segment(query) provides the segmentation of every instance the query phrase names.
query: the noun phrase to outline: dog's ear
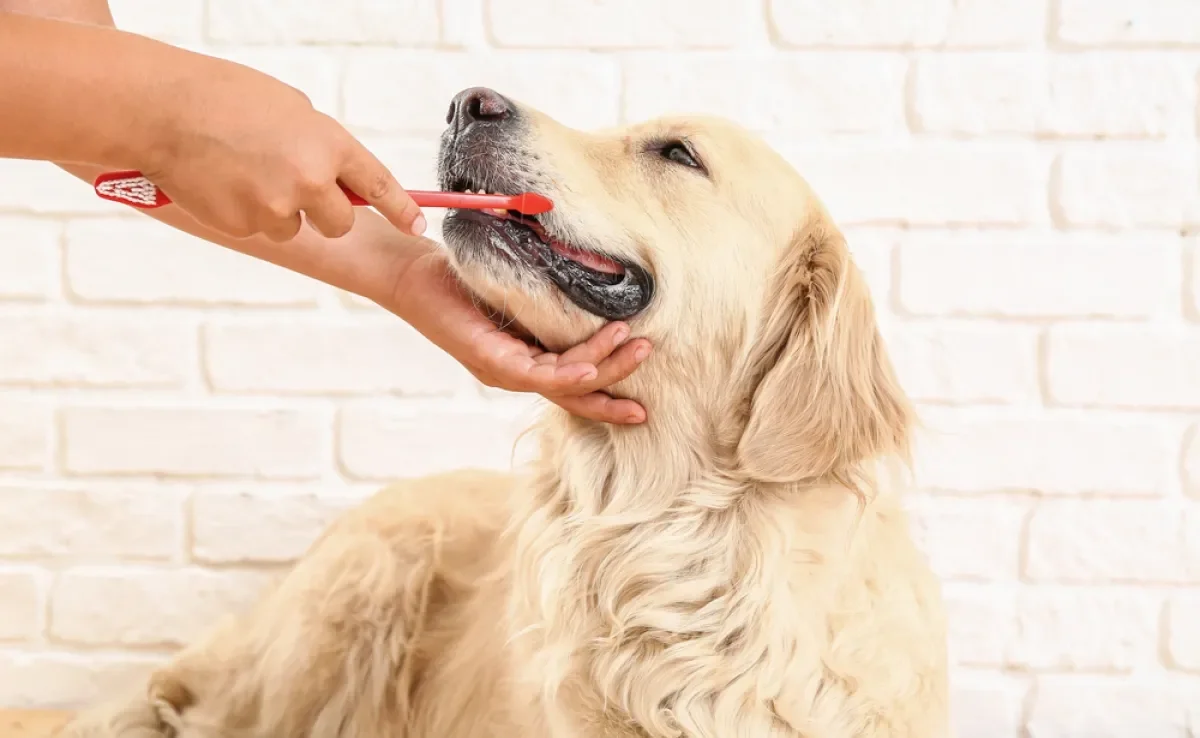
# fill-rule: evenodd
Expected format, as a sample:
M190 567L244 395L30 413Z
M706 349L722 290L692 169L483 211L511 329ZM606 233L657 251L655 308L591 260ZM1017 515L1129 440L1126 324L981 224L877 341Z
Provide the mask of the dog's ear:
M744 426L736 451L740 468L754 479L771 482L792 482L842 474L854 463L889 452L907 456L912 410L897 381L881 340L865 280L851 259L843 236L824 215L798 233L782 259L769 291L760 328L741 376Z

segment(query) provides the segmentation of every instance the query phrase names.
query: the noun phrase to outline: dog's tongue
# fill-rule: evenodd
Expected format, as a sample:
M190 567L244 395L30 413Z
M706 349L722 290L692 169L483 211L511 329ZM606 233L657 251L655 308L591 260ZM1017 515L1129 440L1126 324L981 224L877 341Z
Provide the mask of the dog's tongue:
M561 256L581 264L596 271L609 274L619 275L625 272L625 268L616 262L589 251L581 249L553 240L550 245L553 250Z

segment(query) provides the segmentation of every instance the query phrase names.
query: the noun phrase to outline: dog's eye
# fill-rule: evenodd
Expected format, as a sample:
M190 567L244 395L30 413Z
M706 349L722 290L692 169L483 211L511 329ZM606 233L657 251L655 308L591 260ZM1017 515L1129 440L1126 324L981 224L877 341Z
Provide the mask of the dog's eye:
M703 169L686 144L681 141L674 141L666 144L660 150L661 155L666 159L675 163L697 169Z

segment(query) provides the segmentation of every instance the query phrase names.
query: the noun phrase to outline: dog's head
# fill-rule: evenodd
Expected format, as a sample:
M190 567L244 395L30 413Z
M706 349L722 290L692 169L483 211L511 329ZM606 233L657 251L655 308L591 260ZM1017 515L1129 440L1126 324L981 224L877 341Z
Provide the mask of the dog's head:
M444 235L456 269L466 285L495 309L553 351L580 342L608 320L624 320L656 345L652 363L634 373L629 390L662 389L663 376L692 384L729 430L740 464L763 478L791 479L824 475L873 454L904 450L910 414L883 349L868 292L841 235L804 179L767 144L731 122L711 117L671 117L602 132L578 132L491 90L476 87L459 93L451 103L439 159L439 178L442 189L509 194L534 191L553 200L554 210L532 218L508 212L454 210L445 218Z

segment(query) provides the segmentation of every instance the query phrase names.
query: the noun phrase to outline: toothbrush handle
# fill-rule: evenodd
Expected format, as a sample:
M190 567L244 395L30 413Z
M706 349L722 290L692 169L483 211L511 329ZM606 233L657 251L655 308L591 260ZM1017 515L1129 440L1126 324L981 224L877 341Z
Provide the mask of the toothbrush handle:
M109 172L99 175L93 183L96 194L104 199L142 209L153 209L165 206L172 202L168 195L137 170ZM339 182L342 190L353 205L360 206L368 205L367 201Z
M169 196L138 171L118 171L101 174L94 182L94 190L101 198L143 209L154 209L171 203ZM408 190L409 194L419 207L486 209L508 209L514 206L514 197L510 195L498 195L432 191ZM353 206L369 206L368 202L343 184L338 184Z
M410 190L408 194L419 207L512 210L528 215L536 215L552 210L553 203L544 196L529 192L516 195ZM137 170L103 173L94 182L94 189L98 197L141 209L154 209L171 203L169 196ZM339 182L339 186L354 206L370 206L366 200Z

